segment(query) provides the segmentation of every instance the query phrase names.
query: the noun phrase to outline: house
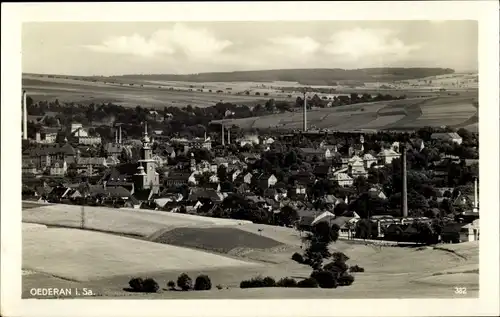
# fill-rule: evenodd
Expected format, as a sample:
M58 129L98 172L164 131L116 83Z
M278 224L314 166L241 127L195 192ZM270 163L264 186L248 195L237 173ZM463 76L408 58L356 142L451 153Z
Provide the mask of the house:
M107 143L104 149L105 152L107 157L112 157L119 158L122 154L123 149L123 145L122 144L114 143Z
M259 137L256 135L247 135L242 138L236 139L236 143L241 147L243 147L246 145L251 145L249 146L258 145L260 142Z
M377 158L369 153L367 153L363 155L362 159L364 164L364 168L366 169L370 169L371 168L373 164L377 164L378 160Z
M23 158L22 161L22 174L26 174L33 175L39 173L39 172L34 162L32 162L32 159L28 158L27 159Z
M377 156L383 165L391 164L393 159L399 158L402 155L392 149L383 149Z
M273 175L271 175L265 174L264 173L254 178L255 186L256 186L263 189L271 187L275 185L277 181L277 178Z
M261 158L261 155L258 153L253 153L243 152L245 153L241 153L241 155L243 158L243 160L245 163L252 164L254 163Z
M361 177L365 177L366 178L368 174L364 166L364 162L360 160L357 160L350 165L350 174L351 174L353 178Z
M300 151L306 160L311 161L313 161L315 157L319 160L328 159L331 157L331 153L329 149L327 148L321 148L317 149L311 148L299 148Z
M173 158L171 159L175 158L176 155L175 150L173 147L169 146L168 146L164 149L163 154L164 155L168 158Z
M265 138L263 141L263 144L268 145L270 145L274 143L276 141L271 137L267 137L269 138Z
M228 173L228 179L232 182L234 182L237 178L242 172L240 169L236 168L234 169Z
M381 188L373 187L369 189L368 194L372 197L376 197L382 199L387 199L387 197Z
M94 175L99 168L105 168L108 166L106 158L102 157L80 157L76 160L77 172L80 173L85 172L88 176Z
M243 178L244 183L249 184L253 183L252 182L253 174L249 172L245 174Z
M67 162L63 159L64 160L58 160L52 161L52 162L49 169L49 174L52 176L65 176L67 172L68 166Z
M52 161L57 160L65 160L69 164L75 162L76 155L76 151L70 144L66 144L63 146L55 145L36 147L38 148L32 148L27 150L22 153L22 157L25 159L32 159L31 162L39 169L44 170L52 165Z
M431 139L434 140L439 140L448 142L452 142L460 145L461 143L462 145L462 137L455 132L450 132L448 133L434 133L431 135Z
M42 127L40 130L35 132L35 141L36 143L47 144L52 144L56 142L57 136L60 131L61 133L61 128L49 127Z
M216 203L221 202L223 198L222 194L213 189L195 188L191 189L191 190L189 195L187 201L191 202L206 201L211 201L212 203Z
M354 181L352 177L351 177L346 173L337 173L332 176L332 180L336 181L341 187L348 187L352 186Z

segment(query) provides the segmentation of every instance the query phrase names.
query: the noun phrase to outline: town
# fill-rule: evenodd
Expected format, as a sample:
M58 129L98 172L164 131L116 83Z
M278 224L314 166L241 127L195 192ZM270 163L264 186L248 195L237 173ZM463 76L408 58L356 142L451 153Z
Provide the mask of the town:
M155 210L220 218L248 220L255 223L309 230L316 223L325 221L339 226L339 237L427 243L475 241L479 239L478 164L478 135L463 129L428 127L412 131L345 132L310 129L307 124L307 98L298 101L298 107L303 109L303 129L285 132L272 130L246 131L200 115L193 117L206 124L186 126L196 112L216 112L212 119L225 118L239 109L236 105L222 103L204 109L188 107L177 110L166 108L162 111L140 107L129 109L110 104L84 106L62 105L57 102L33 102L26 91L22 96L24 105L22 166L23 182L22 196L24 201Z

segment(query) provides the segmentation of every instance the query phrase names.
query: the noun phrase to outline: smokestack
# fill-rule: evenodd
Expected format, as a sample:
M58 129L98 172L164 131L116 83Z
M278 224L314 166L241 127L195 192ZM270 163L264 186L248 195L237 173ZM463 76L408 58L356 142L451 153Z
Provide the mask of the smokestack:
M145 136L147 136L148 132L147 126L147 122L145 122Z
M222 139L222 143L223 147L225 145L224 134L224 126L222 123L221 127Z
M117 145L118 141L118 130L115 129L115 142Z
M26 140L28 139L27 124L27 98L26 91L23 91L23 130L23 139Z
M303 131L306 132L307 130L307 105L306 92L304 92L304 98L303 115Z
M228 136L228 145L229 145L231 141L230 140L230 130L229 128L227 132Z
M474 205L473 212L477 212L479 211L478 206L478 195L477 182L477 178L475 178L474 183Z
M122 133L121 124L119 127L119 144L122 144Z
M407 193L407 177L406 156L406 148L404 144L402 147L402 189L401 193L402 199L402 217L404 218L408 217Z

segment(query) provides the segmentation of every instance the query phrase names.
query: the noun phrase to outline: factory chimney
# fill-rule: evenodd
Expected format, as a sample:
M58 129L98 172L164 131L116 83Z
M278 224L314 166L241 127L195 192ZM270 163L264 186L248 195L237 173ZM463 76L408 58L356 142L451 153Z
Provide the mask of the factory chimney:
M118 130L115 129L115 144L118 144Z
M306 132L307 130L307 100L306 91L304 91L304 97L303 114L303 131Z
M402 157L401 162L402 166L401 170L402 176L402 189L401 194L402 204L401 209L402 207L402 217L404 218L408 217L407 193L407 177L406 156L406 148L404 144L402 147Z
M474 183L474 203L473 212L479 212L478 203L478 195L477 178L475 178Z
M222 145L224 146L225 145L224 134L224 126L225 125L221 124L222 141Z
M228 142L227 140L228 144L229 145L231 141L230 140L230 130L228 127L227 136L228 134L227 138L228 136Z
M27 98L26 91L23 91L23 106L23 139L26 140L28 139L27 124Z
M121 124L119 127L119 144L122 144L122 133Z

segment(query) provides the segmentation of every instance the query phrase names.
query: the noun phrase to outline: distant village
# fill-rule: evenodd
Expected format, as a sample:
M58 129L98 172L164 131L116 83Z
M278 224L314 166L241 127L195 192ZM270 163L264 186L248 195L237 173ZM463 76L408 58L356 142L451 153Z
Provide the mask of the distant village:
M23 183L22 194L23 200L120 208L147 209L225 218L245 219L258 223L295 227L305 230L322 220L340 226L340 236L346 238L401 240L429 239L421 229L422 222L434 232L433 239L454 243L479 239L478 158L478 136L463 129L427 128L412 132L344 133L307 133L299 131L289 134L266 131L246 133L235 127L206 127L202 135L189 137L165 135L150 125L155 114L151 113L139 128L143 130L141 139L122 133L122 124L115 122L108 126L115 138L104 138L92 128L80 123L44 125L47 115L24 118L22 163ZM27 133L29 126L35 123L37 128Z

